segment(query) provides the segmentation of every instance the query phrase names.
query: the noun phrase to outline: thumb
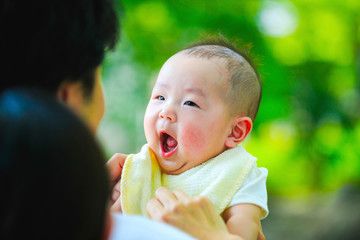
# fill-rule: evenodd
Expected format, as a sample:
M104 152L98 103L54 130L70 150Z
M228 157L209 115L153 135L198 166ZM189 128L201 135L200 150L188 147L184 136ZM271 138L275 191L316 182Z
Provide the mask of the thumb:
M106 164L108 168L110 176L110 180L114 183L115 183L120 179L122 171L123 166L127 157L127 155L118 153L115 153L108 161Z

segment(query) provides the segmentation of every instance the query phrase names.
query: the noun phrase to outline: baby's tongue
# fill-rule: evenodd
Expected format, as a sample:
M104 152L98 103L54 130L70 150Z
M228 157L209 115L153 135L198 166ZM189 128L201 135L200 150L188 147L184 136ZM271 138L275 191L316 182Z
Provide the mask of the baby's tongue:
M169 136L168 137L166 141L166 143L170 149L171 148L176 147L177 143L177 142L173 137Z

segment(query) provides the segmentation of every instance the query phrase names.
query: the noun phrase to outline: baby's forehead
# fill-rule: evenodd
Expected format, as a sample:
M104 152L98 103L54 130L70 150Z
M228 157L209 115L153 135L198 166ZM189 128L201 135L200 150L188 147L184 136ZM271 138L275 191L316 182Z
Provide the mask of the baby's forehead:
M228 48L224 46L216 45L202 45L194 47L183 50L173 56L178 55L197 58L211 61L215 63L220 67L224 68L226 72L231 74L237 67L237 71L242 70L246 71L253 70L255 71L251 65L246 59L243 55Z
M206 66L209 70L215 70L219 72L220 74L225 75L229 74L228 64L228 60L218 57L214 56L209 58L210 57L205 57L194 55L187 54L186 52L182 51L172 56L169 60L172 59L175 63L178 61L190 60L189 62L195 66L197 65L206 68ZM212 64L203 64L207 62ZM191 61L192 59L198 61Z
M207 85L216 86L218 90L222 92L230 86L230 80L231 76L229 73L226 62L225 60L217 57L207 58L196 56L189 55L182 52L179 52L171 57L165 64L160 72L159 76L157 80L157 85L160 86L164 81L168 83L180 79L184 81L182 87L201 86Z

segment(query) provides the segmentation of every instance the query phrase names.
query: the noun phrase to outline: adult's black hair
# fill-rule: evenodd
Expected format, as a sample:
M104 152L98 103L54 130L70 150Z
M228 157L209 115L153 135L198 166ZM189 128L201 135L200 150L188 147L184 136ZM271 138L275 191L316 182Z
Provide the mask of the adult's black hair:
M94 69L103 62L105 50L114 48L117 40L118 32L118 22L112 0L38 0L34 1L24 0L0 0L0 54L2 62L0 67L1 73L0 92L9 87L16 86L30 86L45 89L54 94L62 81L82 81L86 95L91 92L94 84Z
M4 91L0 98L0 187L1 191L0 204L0 240L11 239L100 239L103 232L107 204L110 191L104 156L93 136L85 125L69 110L56 100L54 96L49 96L41 92L32 90L15 90Z

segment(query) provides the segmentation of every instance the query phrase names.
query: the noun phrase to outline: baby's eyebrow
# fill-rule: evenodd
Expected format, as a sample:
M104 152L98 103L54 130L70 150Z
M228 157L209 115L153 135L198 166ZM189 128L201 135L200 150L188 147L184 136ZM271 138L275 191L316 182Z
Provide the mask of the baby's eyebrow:
M154 84L154 90L156 88L160 88L164 89L168 88L168 84L161 82L156 82L155 86Z
M189 87L191 88L186 88L185 91L191 93L193 93L202 97L205 97L205 94L202 89L195 87Z

